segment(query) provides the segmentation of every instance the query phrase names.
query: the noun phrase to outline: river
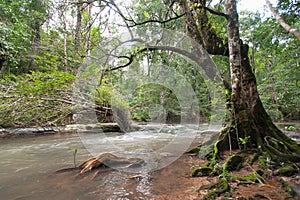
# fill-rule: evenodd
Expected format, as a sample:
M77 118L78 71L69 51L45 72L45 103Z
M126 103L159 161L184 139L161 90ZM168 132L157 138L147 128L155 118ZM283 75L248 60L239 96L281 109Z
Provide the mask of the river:
M145 181L140 182L132 192L128 191L124 186L128 181L127 177L131 175L144 173L145 175L152 171L170 164L178 158L194 139L200 135L196 131L192 131L178 126L164 127L158 129L139 131L123 134L119 133L79 134L56 134L54 135L0 140L0 195L1 199L42 199L46 200L55 199L100 199L126 199L126 196L138 195L138 199L149 199L151 188L151 182ZM96 178L92 178L88 176L83 176L79 178L73 172L58 174L54 172L59 169L74 166L73 157L73 152L75 148L77 149L76 160L77 165L91 156L97 153L111 152L120 156L133 157L138 157L144 159L146 163L150 163L154 160L154 165L149 165L136 171L124 171L116 170ZM90 180L94 184L88 184Z
M106 133L90 134L86 133L82 134L57 134L45 136L18 138L0 140L0 199L7 200L37 200L41 199L46 200L54 199L58 200L89 199L111 200L142 199L153 199L151 191L153 187L152 182L148 180L136 181L129 180L128 177L136 174L149 175L153 172L169 165L181 156L192 142L202 142L208 140L212 134L199 134L208 130L214 132L218 130L218 127L209 127L203 124L201 128L195 129L190 127L174 126L168 126L152 129L127 133ZM97 175L92 172L85 175L79 175L79 170L72 170L62 173L56 173L57 169L74 167L73 156L73 152L75 148L77 149L76 160L77 165L92 156L101 153L110 152L122 157L137 157L146 161L146 165L133 171L104 169L104 171ZM164 182L160 185L164 186Z

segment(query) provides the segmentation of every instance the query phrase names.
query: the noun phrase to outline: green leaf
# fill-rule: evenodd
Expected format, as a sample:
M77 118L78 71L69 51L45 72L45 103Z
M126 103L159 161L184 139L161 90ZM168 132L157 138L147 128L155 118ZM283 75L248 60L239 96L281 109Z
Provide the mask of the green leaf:
M150 17L149 13L145 11L144 12L144 16L149 19Z

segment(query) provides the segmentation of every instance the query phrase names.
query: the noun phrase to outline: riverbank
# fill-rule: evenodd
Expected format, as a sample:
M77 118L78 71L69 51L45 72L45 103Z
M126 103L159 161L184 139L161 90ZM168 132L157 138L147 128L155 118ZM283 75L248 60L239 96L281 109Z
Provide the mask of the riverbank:
M78 124L74 124L63 126L58 126L40 127L18 128L0 128L0 139L16 138L21 137L26 137L41 136L55 134L72 134L80 132L87 132L91 133L96 132L121 132L120 128L117 123L106 123L102 124L88 124L84 125Z
M0 128L0 139L4 139L24 137L44 136L45 135L62 134L87 133L98 133L105 132L103 133L112 132L123 132L117 123L100 123L98 124L72 124L64 126L35 127L21 128L14 127L8 128ZM276 124L283 132L296 141L300 142L300 122L284 122L286 123L281 122ZM171 126L166 124L165 125L159 124L144 123L134 122L131 127L132 131L141 130L145 130L156 129L164 127Z

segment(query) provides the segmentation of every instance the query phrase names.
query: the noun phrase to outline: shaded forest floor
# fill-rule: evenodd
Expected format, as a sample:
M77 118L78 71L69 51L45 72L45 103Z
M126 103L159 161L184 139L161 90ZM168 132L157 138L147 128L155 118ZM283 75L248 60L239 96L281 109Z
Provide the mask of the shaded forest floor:
M209 191L205 190L198 190L201 186L209 184L213 182L217 182L218 177L191 177L192 170L196 166L203 166L207 161L199 159L197 156L183 155L182 157L171 165L155 173L154 177L157 175L157 180L154 179L155 184L154 184L153 192L157 198L154 199L185 199L190 200L199 199L203 199L204 195ZM279 177L274 176L269 179L263 184L247 182L244 183L240 182L234 182L230 183L230 191L217 199L231 199L238 199L242 200L247 199L279 199L298 199L298 197L294 198L285 192L285 188L280 183L276 181ZM293 186L296 191L300 192L300 174L292 177L285 177ZM253 172L253 168L245 167L237 172L233 172L234 175L241 176L249 175Z

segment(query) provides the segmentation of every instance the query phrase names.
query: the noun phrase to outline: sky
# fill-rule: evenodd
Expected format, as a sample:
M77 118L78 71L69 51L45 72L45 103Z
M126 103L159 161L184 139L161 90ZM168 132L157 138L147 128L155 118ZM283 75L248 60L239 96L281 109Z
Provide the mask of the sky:
M264 12L264 6L266 5L266 1L264 0L240 0L237 6L237 7L239 11L244 10L253 11L253 12L257 11ZM276 6L277 0L269 0L274 7ZM270 11L268 10L267 10L268 12Z

